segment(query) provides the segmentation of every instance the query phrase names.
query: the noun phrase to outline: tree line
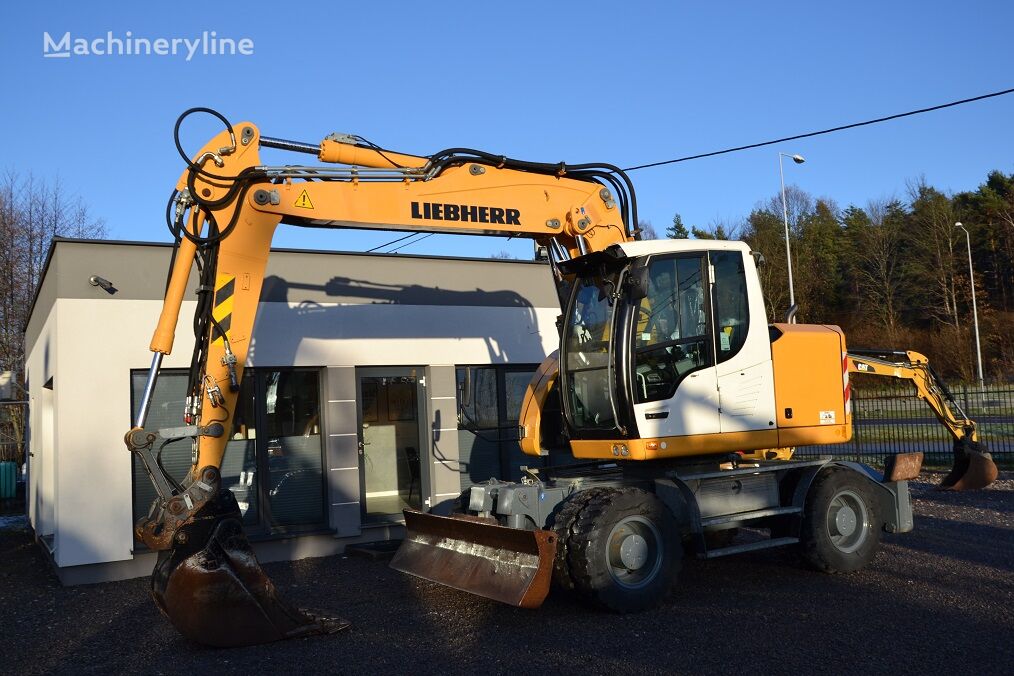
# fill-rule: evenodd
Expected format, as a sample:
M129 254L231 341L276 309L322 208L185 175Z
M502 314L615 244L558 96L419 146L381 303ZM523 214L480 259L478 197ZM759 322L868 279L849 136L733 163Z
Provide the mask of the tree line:
M794 186L785 188L795 295L799 322L837 324L845 330L849 346L916 350L927 355L933 365L946 379L973 382L976 378L972 293L965 233L954 225L959 221L969 231L985 380L1009 382L1014 364L1014 177L994 170L976 190L947 195L920 179L909 183L905 198L886 198L841 208L829 197L816 198ZM664 234L669 238L742 239L766 258L760 272L770 322L783 321L789 305L788 279L781 195L774 195L739 222L687 227L678 212Z
M12 170L0 174L0 372L9 371L13 373L15 385L15 400L24 398L24 330L51 243L55 237L82 238L102 238L107 233L103 221L93 217L82 199L71 196L58 180L50 181L41 180L31 175L23 176ZM22 460L25 406L0 403L0 460Z

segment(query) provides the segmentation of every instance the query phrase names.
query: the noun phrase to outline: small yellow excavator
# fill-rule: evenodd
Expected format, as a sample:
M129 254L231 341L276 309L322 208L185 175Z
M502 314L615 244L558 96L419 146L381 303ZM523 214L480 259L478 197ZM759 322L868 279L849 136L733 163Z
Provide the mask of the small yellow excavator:
M848 369L850 373L895 378L909 382L915 389L917 397L928 404L937 419L948 431L953 439L954 463L952 468L937 487L941 490L966 490L982 488L994 482L998 476L998 470L979 437L976 423L967 417L957 400L931 366L925 355L912 351L858 349L852 348L848 354Z
M906 533L913 525L907 481L918 475L922 454L899 454L882 475L864 466L825 458L782 460L779 449L844 442L851 437L850 366L880 368L875 360L850 361L841 329L827 325L768 324L754 254L743 242L677 240L639 241L634 187L623 171L609 164L541 164L465 148L452 148L423 157L389 151L356 136L333 135L313 144L266 137L249 121L234 125L216 111L198 107L179 117L174 136L186 166L167 207L167 221L176 241L163 309L149 349L155 354L126 446L141 460L158 492L148 514L135 525L136 537L160 555L151 580L154 600L183 635L209 646L238 646L343 630L348 621L293 608L282 600L260 567L243 531L235 497L221 486L221 463L230 432L273 234L278 223L317 228L348 227L526 237L549 249L551 273L561 296L560 349L543 363L526 392L519 428L524 453L544 457L552 444L563 444L579 463L528 471L520 483L492 481L472 488L452 516L406 512L407 537L391 564L400 570L515 605L534 608L543 601L552 579L604 607L622 612L650 607L662 600L674 582L685 547L704 559L775 546L796 546L811 566L830 572L858 570L872 559L882 530ZM170 353L188 278L196 264L199 278L186 412L181 427L153 430L144 425L163 357ZM191 159L178 138L183 119L197 112L215 115L226 127ZM185 480L179 483L160 465L159 450L166 440L190 438L194 465ZM978 472L955 477L955 489L983 483L988 457L968 443L961 448ZM264 165L259 152L263 147L313 155L321 164ZM739 526L758 526L771 537L737 545L731 541Z

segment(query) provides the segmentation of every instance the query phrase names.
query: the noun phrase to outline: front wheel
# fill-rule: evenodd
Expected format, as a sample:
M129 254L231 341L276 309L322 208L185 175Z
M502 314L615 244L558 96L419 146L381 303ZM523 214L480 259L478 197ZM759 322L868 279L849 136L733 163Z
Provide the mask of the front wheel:
M633 488L599 490L584 504L573 525L570 540L567 544L567 557L574 586L579 593L600 605L618 612L629 612L647 609L657 605L668 596L681 563L682 549L679 536L668 508L653 494Z
M814 568L829 573L852 572L865 567L873 558L879 545L880 535L880 522L869 481L854 471L841 468L831 468L822 471L816 478L807 497L800 535L803 558Z

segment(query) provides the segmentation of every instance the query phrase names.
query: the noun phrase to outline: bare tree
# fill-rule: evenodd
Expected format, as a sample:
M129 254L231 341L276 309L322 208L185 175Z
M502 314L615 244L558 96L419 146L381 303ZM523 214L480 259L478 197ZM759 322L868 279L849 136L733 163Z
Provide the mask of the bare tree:
M899 296L902 278L903 242L906 215L902 206L897 200L870 201L866 210L869 222L856 233L857 244L855 252L857 282L866 307L863 314L874 320L886 331L888 339L892 341L896 339L900 325Z
M651 222L643 219L638 221L637 227L640 231L642 241L643 240L653 240L658 239L658 234Z
M0 371L12 371L18 389L24 385L24 327L53 237L103 238L106 231L103 221L92 217L82 199L69 196L58 179L51 182L40 180L32 175L21 176L12 169L0 174ZM13 437L19 450L24 428L23 412L20 407L5 406L4 413L5 434Z
M960 234L953 226L957 219L953 207L952 200L928 185L923 176L907 185L911 204L911 217L913 229L912 263L915 276L920 282L925 313L941 323L958 327L960 323L957 306L958 297L956 245Z

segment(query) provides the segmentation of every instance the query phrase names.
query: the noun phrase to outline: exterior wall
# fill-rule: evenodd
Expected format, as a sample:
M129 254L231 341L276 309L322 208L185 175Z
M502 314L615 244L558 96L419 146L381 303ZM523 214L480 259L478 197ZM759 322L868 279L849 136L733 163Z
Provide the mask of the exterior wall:
M358 445L357 388L355 369L352 365L326 369L326 381L322 389L327 399L323 404L325 413L326 482L328 487L329 523L339 537L360 535L361 531L360 479Z
M449 511L437 507L443 504L450 503L460 495L461 487L457 422L457 402L455 364L452 360L450 363L430 366L427 370L427 417L431 433L429 458L432 466L431 493L430 507L438 508L438 511Z
M56 304L59 327L55 342L60 369L55 381L57 470L56 476L59 524L53 560L61 567L132 558L132 462L122 436L131 426L130 369L147 368L152 358L147 346L150 336L145 324L154 325L160 304L154 301L127 300L118 302L99 302L81 299L59 299ZM186 302L179 321L175 350L163 361L164 368L187 368L193 342L192 331L187 331L196 303Z
M454 364L537 362L556 347L556 302L547 267L529 264L403 259L378 261L373 257L285 253L270 264L247 364L259 367L321 367L321 402L324 424L324 470L330 526L339 540L315 535L257 544L258 553L267 560L332 554L351 542L389 537L398 527L362 529L360 522L356 366L425 366L426 397L419 407L431 436L422 440L422 479L434 503L454 499L460 491ZM26 332L31 409L30 519L40 537L54 531L52 557L65 582L83 582L147 574L155 561L152 553L133 555L132 519L132 462L121 438L132 422L130 370L147 369L152 358L147 346L162 305L160 298L169 247L122 247L112 244L66 242L57 244ZM193 342L191 322L196 302L183 302L173 353L165 358L163 368L188 368ZM328 286L334 269L350 270L363 277L373 269L369 280ZM52 396L52 458L44 450L45 398ZM112 296L86 282L91 273L111 280L119 290ZM407 283L417 276L432 283L426 287ZM54 390L47 395L42 386L53 376ZM481 291L480 283L510 290Z
M315 304L310 306L288 303L262 302L259 308L247 363L253 366L311 366L334 365L383 366L391 365L524 362L539 363L557 346L555 320L560 311L556 308L528 308L402 305L381 304L359 305ZM181 344L174 352L184 350Z
M55 534L55 456L54 452L55 432L55 401L53 390L44 387L51 378L55 379L57 354L56 350L57 320L55 307L51 307L46 316L38 319L38 338L31 350L26 353L26 365L29 376L29 416L28 497L27 504L29 520L38 535L43 537Z

